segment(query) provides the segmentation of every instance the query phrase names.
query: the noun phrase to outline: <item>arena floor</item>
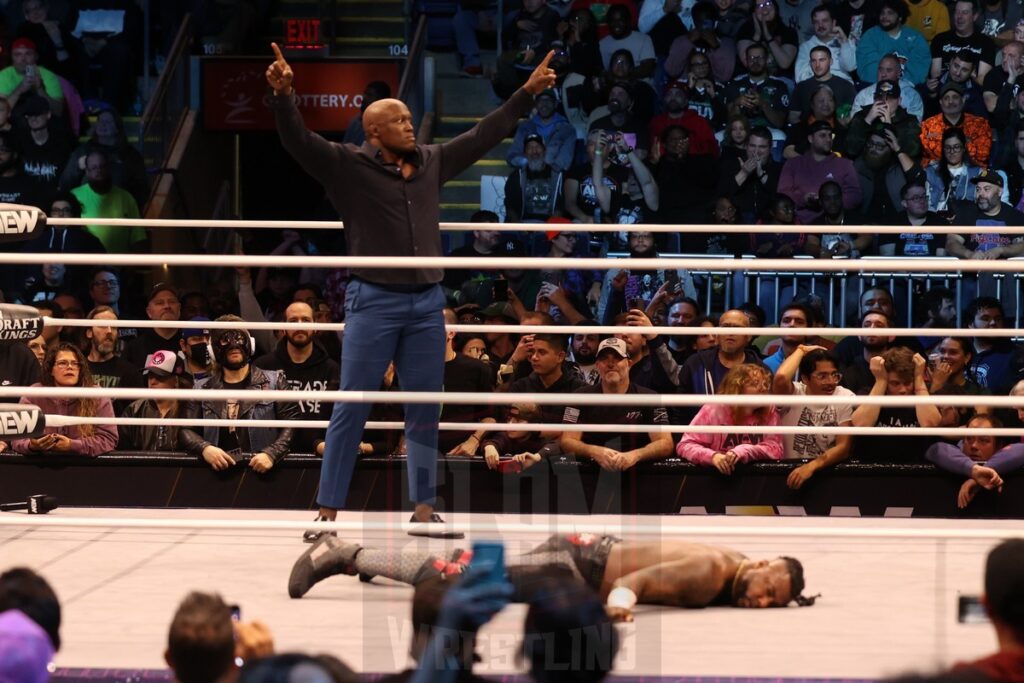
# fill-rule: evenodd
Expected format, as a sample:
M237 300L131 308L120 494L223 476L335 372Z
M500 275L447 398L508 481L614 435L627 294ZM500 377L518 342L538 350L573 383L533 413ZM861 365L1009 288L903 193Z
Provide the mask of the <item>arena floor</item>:
M700 517L633 517L631 524L660 524L667 536L680 526L763 526L765 533L722 540L755 558L789 554L804 561L809 592L824 594L814 608L751 610L720 608L690 611L640 606L635 623L623 626L624 647L617 662L618 674L651 675L870 678L942 666L991 652L996 645L990 626L957 623L957 595L980 593L984 556L994 541L815 538L787 535L787 530L810 526L873 528L979 528L1000 536L1021 535L1021 522L830 518ZM389 672L408 665L410 587L381 580L365 585L350 577L337 577L317 586L301 601L287 598L286 581L292 562L306 547L294 532L40 528L1 526L0 531L0 569L26 564L48 577L64 605L63 649L56 660L58 667L162 668L167 625L178 602L189 589L219 591L227 601L241 605L243 620L259 619L271 627L278 651L331 652L363 672ZM525 608L514 604L487 626L481 637L479 673L506 673L518 670L514 656ZM309 512L79 508L58 510L50 515L132 518L263 519L309 520ZM530 518L458 515L458 522L529 522L537 532L504 534L509 557L548 537L549 517ZM466 544L472 542L426 540L373 532L358 540L365 545ZM620 524L621 518L595 516L558 519L583 524ZM366 519L407 519L407 514L380 514L365 514ZM346 513L339 519L358 519L357 513Z

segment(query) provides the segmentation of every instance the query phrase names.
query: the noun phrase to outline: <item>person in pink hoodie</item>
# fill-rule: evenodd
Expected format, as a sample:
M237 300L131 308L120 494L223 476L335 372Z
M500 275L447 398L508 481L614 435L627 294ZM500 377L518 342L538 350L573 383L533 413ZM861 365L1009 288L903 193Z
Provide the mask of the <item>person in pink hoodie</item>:
M11 443L12 449L23 454L62 454L67 453L90 456L95 456L112 451L118 443L118 433L115 425L85 425L58 427L47 426L44 435L36 439L18 439ZM60 343L48 352L43 364L42 382L32 386L84 387L95 386L86 358L76 346L68 343ZM35 404L47 415L59 415L85 417L114 417L113 405L109 398L91 399L69 399L53 397L42 397L32 400L23 396L20 403Z
M690 425L736 425L736 433L684 433L676 449L678 456L697 464L712 465L722 474L731 475L737 463L759 460L780 460L784 452L782 435L775 434L745 433L744 426L773 426L779 424L779 414L773 405L755 406L735 406L710 404L704 405L693 419ZM765 367L753 364L745 363L730 370L723 378L718 395L769 395L772 384L772 375Z

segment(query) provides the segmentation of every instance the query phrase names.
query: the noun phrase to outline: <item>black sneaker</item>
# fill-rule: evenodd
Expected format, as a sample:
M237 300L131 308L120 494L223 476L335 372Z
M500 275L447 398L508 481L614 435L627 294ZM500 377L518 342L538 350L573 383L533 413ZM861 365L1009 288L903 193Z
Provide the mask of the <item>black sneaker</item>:
M460 539L466 537L463 532L445 530L442 525L446 523L438 513L433 512L428 522L418 522L414 514L410 519L410 523L416 524L406 532L411 536L444 539Z
M308 543L314 543L323 536L326 535L337 537L337 533L333 531L328 531L311 529L305 531L303 534L303 542ZM321 522L332 521L321 515L318 515L313 522Z
M312 586L326 578L339 574L354 575L358 574L355 564L356 555L362 548L358 545L344 542L331 535L325 534L302 554L293 566L289 577L288 588L289 596L294 599L303 597Z

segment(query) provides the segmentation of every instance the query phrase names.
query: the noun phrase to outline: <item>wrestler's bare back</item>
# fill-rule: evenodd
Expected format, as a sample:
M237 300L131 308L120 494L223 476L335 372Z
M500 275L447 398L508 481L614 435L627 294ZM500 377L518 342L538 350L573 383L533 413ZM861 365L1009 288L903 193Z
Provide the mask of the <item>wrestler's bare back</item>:
M744 555L731 549L683 541L667 539L660 541L630 542L626 541L615 544L609 553L601 589L602 598L606 598L614 586L623 585L631 588L643 603L698 607L708 605L726 586L731 584L741 563L747 559Z

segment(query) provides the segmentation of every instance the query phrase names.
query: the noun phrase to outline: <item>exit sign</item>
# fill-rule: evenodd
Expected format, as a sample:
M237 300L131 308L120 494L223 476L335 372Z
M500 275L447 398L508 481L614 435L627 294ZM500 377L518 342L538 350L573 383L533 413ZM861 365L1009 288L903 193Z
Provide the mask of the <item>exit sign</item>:
M324 46L320 36L321 20L313 18L294 18L285 20L285 47L291 49L319 49Z

